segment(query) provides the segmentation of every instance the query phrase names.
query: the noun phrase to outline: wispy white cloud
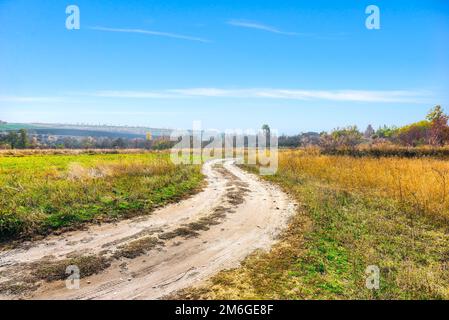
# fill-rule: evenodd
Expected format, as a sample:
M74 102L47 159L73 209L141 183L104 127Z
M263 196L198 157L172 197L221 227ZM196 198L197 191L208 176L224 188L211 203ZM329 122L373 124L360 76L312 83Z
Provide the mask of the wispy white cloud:
M377 91L355 90L338 90L334 91L312 90L300 90L278 89L273 89L261 90L255 89L253 92L256 97L274 98L281 99L306 100L322 100L341 101L364 102L402 102L407 103L416 102L420 102L427 97L427 93L422 91L421 92L400 90L392 91Z
M227 24L238 27L248 28L252 29L256 29L278 34L294 36L305 35L309 35L304 33L288 32L283 31L275 27L264 24L258 22L243 20L228 20Z
M187 89L174 89L168 90L169 93L182 96L189 96L210 97L240 97L245 90L231 90L215 88L189 88Z
M154 91L114 91L110 90L108 91L98 91L88 95L97 97L112 98L126 98L141 99L145 99L170 98L174 96L172 94Z
M112 110L102 111L90 110L80 112L84 115L107 115L128 116L174 116L184 114L184 112L174 111L131 111L127 110L121 111L110 111Z
M36 96L0 96L0 102L19 103L45 103L62 102L66 101L66 99L62 97L58 97Z
M113 28L98 26L93 26L88 29L106 32L129 33L141 34L148 35L166 37L185 40L202 42L204 43L211 42L208 40L203 38L197 37L188 36L174 33L155 31L151 30L139 29L117 28Z
M245 98L268 99L298 100L311 101L316 100L339 101L357 102L398 103L423 103L433 96L431 93L423 90L417 91L398 90L384 91L354 90L313 90L291 89L258 88L242 89L201 88L200 88L189 88L185 89L175 89L155 91L101 91L90 94L97 97L116 98L154 99L175 98L225 98Z
M267 99L313 101L359 102L378 103L434 103L435 94L431 92L423 90L393 90L387 91L365 90L316 90L294 89L264 88L230 89L207 87L209 88L190 88L140 91L124 90L107 90L91 92L73 92L66 95L44 96L0 96L0 103L15 103L20 104L75 103L81 104L90 103L96 103L98 98L119 99L138 99L142 100L157 99L221 98L230 99ZM87 100L86 97L92 98Z

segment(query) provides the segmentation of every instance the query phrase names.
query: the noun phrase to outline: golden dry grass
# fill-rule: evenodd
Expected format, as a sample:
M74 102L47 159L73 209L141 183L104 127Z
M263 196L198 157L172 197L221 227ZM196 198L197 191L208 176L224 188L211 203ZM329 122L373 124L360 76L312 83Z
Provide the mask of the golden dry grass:
M367 157L359 158L347 156L335 156L321 155L316 152L309 152L302 150L286 151L280 153L280 166L285 174L292 176L299 177L303 176L320 180L324 183L330 184L340 189L368 193L397 200L402 204L409 206L417 212L434 216L435 218L449 219L449 161L431 158L398 158L394 157L384 158L371 158Z

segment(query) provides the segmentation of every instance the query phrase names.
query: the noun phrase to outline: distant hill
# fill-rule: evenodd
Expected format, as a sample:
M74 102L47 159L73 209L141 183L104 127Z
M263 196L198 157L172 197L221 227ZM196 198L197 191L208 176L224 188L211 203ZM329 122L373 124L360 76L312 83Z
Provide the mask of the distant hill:
M30 124L11 123L0 122L0 131L10 131L24 129L30 129L34 128L34 126Z
M85 137L89 136L94 137L122 138L126 138L130 139L135 138L146 138L147 133L151 133L152 137L169 137L173 130L165 129L142 127L116 126L88 125L54 124L32 123L28 124L18 123L0 123L0 132L11 131L16 131L22 129L26 129L31 134L36 134L62 136L81 137Z

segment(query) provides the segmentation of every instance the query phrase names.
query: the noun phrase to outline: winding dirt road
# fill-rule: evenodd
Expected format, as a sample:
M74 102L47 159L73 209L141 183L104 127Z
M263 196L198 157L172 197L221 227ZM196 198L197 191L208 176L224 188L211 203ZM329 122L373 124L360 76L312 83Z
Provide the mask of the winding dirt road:
M111 265L98 273L81 279L79 289L68 290L64 281L40 281L33 290L17 293L13 291L6 294L0 292L0 299L24 298L29 299L159 299L180 289L198 284L221 270L237 266L249 254L257 249L268 249L295 211L295 204L284 192L254 175L243 171L236 166L233 160L207 162L202 168L208 183L204 190L193 197L157 210L149 215L112 224L96 225L82 231L69 232L59 236L50 236L45 239L31 243L26 243L15 249L0 251L0 284L11 283L30 273L30 266L34 266L43 261L59 261L75 256L105 256Z

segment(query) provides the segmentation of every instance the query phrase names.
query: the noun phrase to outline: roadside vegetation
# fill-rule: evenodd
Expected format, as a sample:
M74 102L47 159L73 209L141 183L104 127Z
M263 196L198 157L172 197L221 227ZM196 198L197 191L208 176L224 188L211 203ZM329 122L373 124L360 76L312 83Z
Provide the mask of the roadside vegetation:
M392 126L381 126L375 129L370 125L363 131L354 125L341 128L336 128L328 132L308 132L292 136L286 136L284 135L279 137L279 145L281 148L318 147L325 153L330 154L340 154L359 156L405 156L409 157L418 156L448 156L449 134L448 116L441 106L437 105L429 111L423 120L400 127Z
M285 151L280 158L280 166L283 173L290 177L300 177L318 180L334 189L360 193L365 195L388 198L397 201L401 209L419 215L426 215L438 220L449 221L449 161L425 157L421 158L410 158L388 157L374 158L370 157L358 158L346 156L331 156L311 153L306 151Z
M449 163L438 159L372 158L363 158L322 155L315 150L309 151L281 151L278 174L264 178L278 184L300 203L298 212L275 246L268 252L258 252L247 258L239 268L221 272L210 280L207 286L184 290L178 297L193 299L449 299L449 203L446 198ZM380 268L380 290L370 290L366 288L366 268L372 265ZM246 168L257 173L254 166Z
M167 153L149 153L135 154L120 153L110 154L80 154L0 156L0 241L21 238L27 238L77 228L88 222L96 223L116 220L149 213L156 208L170 202L178 201L201 187L202 178L199 166L173 165Z

